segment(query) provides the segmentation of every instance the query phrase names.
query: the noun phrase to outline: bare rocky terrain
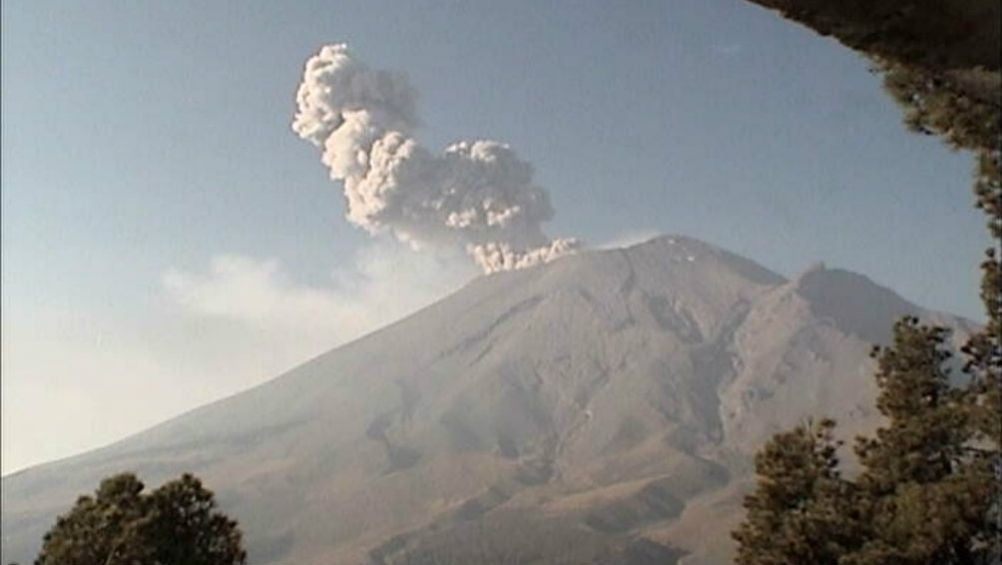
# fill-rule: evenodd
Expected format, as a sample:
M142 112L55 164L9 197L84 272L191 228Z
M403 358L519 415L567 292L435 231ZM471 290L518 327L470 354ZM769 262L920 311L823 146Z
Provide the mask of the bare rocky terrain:
M729 531L740 519L741 496L752 483L751 456L771 434L802 422L809 415L834 417L846 438L876 426L870 343L887 341L894 320L907 313L969 332L972 324L955 317L925 311L858 274L816 265L790 281L748 260L696 240L665 236L625 249L582 252L545 265L483 277L450 296L394 324L323 355L263 385L196 410L100 450L2 478L3 561L30 562L45 530L82 493L92 491L102 477L129 469L154 486L187 470L198 474L216 493L224 509L243 524L252 564L526 564L719 565L730 561Z

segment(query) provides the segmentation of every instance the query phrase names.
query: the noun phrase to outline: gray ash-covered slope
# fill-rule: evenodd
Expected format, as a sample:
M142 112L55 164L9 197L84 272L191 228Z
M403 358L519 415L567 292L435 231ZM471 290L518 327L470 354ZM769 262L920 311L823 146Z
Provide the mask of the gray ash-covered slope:
M534 268L482 277L449 297L397 323L319 357L259 387L199 409L103 449L3 478L3 560L29 561L44 531L78 494L92 490L101 477L125 470L136 471L151 485L188 470L201 476L245 529L252 563L339 564L374 563L725 564L732 549L728 532L740 517L740 497L750 483L750 456L771 435L813 414L835 417L849 435L875 426L869 343L886 340L895 319L908 313L970 331L962 320L921 310L858 274L815 267L790 282L748 260L689 238L663 237L626 249L585 252Z

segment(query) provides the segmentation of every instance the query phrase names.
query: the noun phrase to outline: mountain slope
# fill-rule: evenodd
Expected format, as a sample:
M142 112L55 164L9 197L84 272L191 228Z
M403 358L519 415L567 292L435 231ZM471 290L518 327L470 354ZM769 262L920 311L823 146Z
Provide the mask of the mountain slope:
M204 407L101 450L3 478L3 560L28 560L43 532L79 493L92 490L102 476L134 469L151 485L184 471L197 472L217 493L222 504L245 527L252 563L673 563L723 563L730 548L727 534L750 476L750 456L767 437L813 413L835 417L852 433L875 425L868 342L885 340L896 317L909 312L966 330L964 321L923 311L859 275L816 267L789 282L755 263L692 239L666 236L628 249L586 252L538 267L486 277L406 319L321 356L257 388Z

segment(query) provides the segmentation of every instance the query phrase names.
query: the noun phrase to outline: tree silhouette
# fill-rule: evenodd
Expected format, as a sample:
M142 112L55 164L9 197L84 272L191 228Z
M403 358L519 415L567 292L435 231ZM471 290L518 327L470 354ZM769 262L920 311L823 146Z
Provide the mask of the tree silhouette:
M915 132L939 136L953 149L973 151L976 161L974 180L975 205L986 213L988 230L995 243L984 255L980 293L988 321L962 348L967 384L956 388L949 386L945 362L951 357L945 346L946 329L922 325L912 317L895 325L893 346L875 349L879 392L878 407L889 423L872 438L859 439L855 450L865 471L847 490L848 508L811 490L803 503L840 516L849 526L834 531L854 536L844 539L834 562L840 565L900 565L996 563L1002 558L1002 274L1002 196L1000 132L1002 128L1002 81L1000 77L1000 3L996 0L945 1L937 0L885 0L832 2L827 0L752 0L866 55L883 78L886 91L902 106L906 125ZM794 457L796 452L776 452L791 436L782 434L773 438L758 456L759 489L746 499L747 519L734 534L745 563L784 563L797 561L769 560L787 538L780 534L775 541L751 534L761 527L761 505L774 512L782 506L767 496L779 467L769 457ZM831 542L831 529L805 535L802 544L823 546Z
M216 510L213 494L202 486L200 480L189 474L165 484L151 493L143 494L144 484L132 473L123 473L103 480L93 496L81 496L69 512L58 518L54 526L45 536L35 565L120 565L141 563L145 565L243 565L246 561L246 553L242 547L242 535L236 522Z

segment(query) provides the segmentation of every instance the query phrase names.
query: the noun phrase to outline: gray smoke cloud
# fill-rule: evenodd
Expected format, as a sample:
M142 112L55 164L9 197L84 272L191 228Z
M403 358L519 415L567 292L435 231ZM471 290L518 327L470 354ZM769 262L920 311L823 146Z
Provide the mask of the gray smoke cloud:
M297 96L297 110L291 127L299 136L322 149L322 161L330 170L331 179L343 182L348 208L346 219L374 234L387 232L417 248L424 246L462 246L485 272L522 268L568 254L578 247L575 239L551 239L540 226L554 215L547 191L534 184L531 164L520 159L508 145L491 140L461 141L447 147L441 155L432 154L411 136L417 126L416 93L405 77L396 73L371 69L353 58L346 44L325 46L307 61Z

